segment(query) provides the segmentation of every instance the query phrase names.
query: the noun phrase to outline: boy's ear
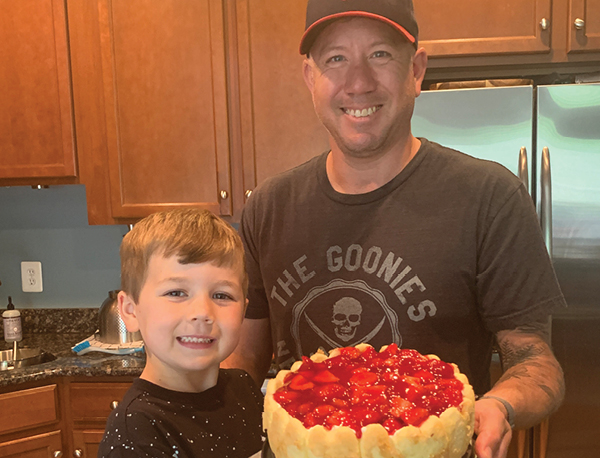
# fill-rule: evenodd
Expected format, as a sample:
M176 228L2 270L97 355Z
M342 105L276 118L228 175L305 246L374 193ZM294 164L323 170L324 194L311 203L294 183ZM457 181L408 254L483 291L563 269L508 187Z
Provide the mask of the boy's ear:
M139 331L140 327L138 321L136 313L136 304L134 300L126 293L121 290L118 294L118 304L119 312L128 331L131 332L135 332Z

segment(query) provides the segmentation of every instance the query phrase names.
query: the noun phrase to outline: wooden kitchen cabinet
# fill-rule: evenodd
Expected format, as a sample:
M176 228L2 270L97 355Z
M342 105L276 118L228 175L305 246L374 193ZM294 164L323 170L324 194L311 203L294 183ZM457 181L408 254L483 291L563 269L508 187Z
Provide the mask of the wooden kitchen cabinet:
M74 452L78 458L93 458L97 456L98 448L103 436L107 419L111 412L119 403L131 385L131 382L77 382L70 382L69 393L69 410L71 415L73 448Z
M53 431L7 442L0 443L0 457L5 458L57 458L65 455L62 449L61 431Z
M103 436L107 419L111 412L121 400L133 381L133 377L115 377L98 377L60 378L51 383L33 382L22 388L18 386L3 388L4 393L0 395L0 457L49 458L75 456L79 458L96 457L99 444Z
M224 216L231 215L231 173L226 78L224 15L223 0L131 0L127 1L97 0L73 0L68 2L76 121L78 128L77 143L82 183L86 185L90 223L113 223L134 221L156 211L182 206L204 208Z
M22 389L0 394L0 443L0 457L6 457L47 458L54 457L56 453L63 453L65 449L63 445L61 432L62 426L59 399L59 388L57 384L52 383L47 385Z
M597 71L600 60L600 0L507 0L503 2L464 0L453 2L439 2L432 0L421 0L415 3L415 12L420 28L420 45L425 48L430 56L428 78L437 77L471 79L479 77L519 77L525 75L545 75L553 72L580 73Z
M304 30L306 1L237 0L235 14L230 15L230 23L236 24L237 36L233 41L237 46L236 53L237 73L239 80L239 92L231 95L239 101L240 129L239 147L243 156L243 186L246 194L266 178L300 164L314 156L329 149L327 133L315 115L310 93L303 80L302 71L303 56L299 55L299 42Z
M11 2L1 2L0 11L0 85L2 96L0 115L0 149L2 156L0 163L0 184L74 183L76 175L75 149L66 13L64 0L20 0Z

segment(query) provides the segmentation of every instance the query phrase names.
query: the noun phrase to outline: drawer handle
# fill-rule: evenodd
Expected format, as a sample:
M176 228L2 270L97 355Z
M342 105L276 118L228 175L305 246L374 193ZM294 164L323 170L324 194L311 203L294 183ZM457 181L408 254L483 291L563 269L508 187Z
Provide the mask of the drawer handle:
M579 18L578 18L574 20L574 25L577 30L582 30L585 26L585 22L583 19Z
M82 458L84 455L82 449L76 449L73 454L75 458Z
M61 458L63 456L63 452L59 450L58 451L54 451L53 453L53 457L56 458Z
M112 411L113 410L117 408L119 404L119 401L113 401L110 403L110 407Z
M542 18L540 22L540 26L543 31L544 31L548 30L549 26L549 22L546 18Z

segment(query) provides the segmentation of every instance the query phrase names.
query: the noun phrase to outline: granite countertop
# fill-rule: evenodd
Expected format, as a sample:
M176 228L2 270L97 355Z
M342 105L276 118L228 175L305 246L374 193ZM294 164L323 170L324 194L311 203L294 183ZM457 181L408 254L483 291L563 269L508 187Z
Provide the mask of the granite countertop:
M116 355L95 351L80 355L70 350L74 345L91 336L95 330L97 309L83 310L77 308L64 311L50 310L52 311L36 310L31 313L31 319L26 313L23 323L24 334L23 339L19 344L19 348L39 348L57 357L51 361L27 367L0 371L0 388L21 383L40 380L60 376L140 376L145 364L145 353L139 353L128 355ZM11 345L2 341L0 345L0 350L11 349ZM65 323L73 324L66 327Z
M80 356L71 350L71 347L87 338L89 334L74 333L58 335L54 334L38 334L24 335L21 347L40 348L55 356L55 360L27 367L0 371L0 387L49 378L59 376L140 376L146 362L144 354L124 355L116 355L100 352L90 352Z

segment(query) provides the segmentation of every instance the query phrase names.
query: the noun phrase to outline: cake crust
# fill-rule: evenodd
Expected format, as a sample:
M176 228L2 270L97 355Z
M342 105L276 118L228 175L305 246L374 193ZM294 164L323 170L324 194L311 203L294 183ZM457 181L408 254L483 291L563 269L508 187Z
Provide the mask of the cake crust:
M468 447L473 433L475 399L473 389L464 374L453 363L454 377L462 383L462 401L458 406L446 408L439 416L431 415L418 426L410 425L404 426L390 434L380 423L372 423L362 427L359 435L349 426L333 426L330 430L322 425L316 425L308 428L298 419L289 414L274 397L274 393L286 384L290 372L297 373L304 362L296 361L290 371L282 370L267 385L263 418L263 427L267 432L271 449L277 458L462 458ZM320 351L309 358L314 362L321 362L340 354L341 349L333 349L328 356ZM356 347L361 353L372 347L367 344L361 344ZM440 359L434 355L422 355L428 359ZM383 346L379 352L386 350L387 346Z

